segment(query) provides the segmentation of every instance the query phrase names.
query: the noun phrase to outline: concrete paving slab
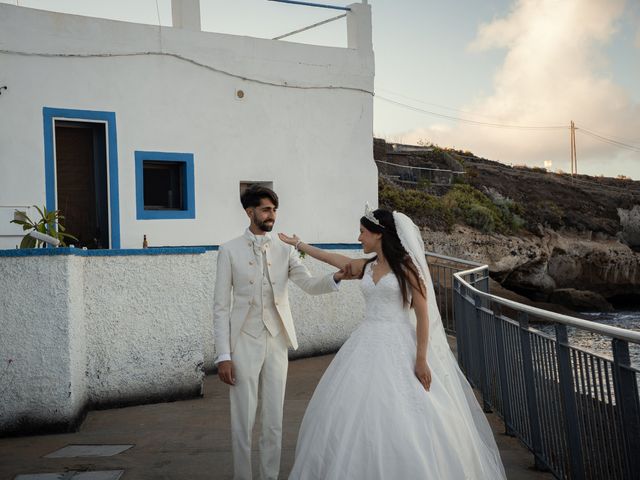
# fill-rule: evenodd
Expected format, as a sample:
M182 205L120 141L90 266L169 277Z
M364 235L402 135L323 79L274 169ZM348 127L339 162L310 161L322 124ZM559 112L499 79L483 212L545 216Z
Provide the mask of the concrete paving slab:
M48 435L0 439L0 480L11 480L20 474L73 471L123 470L122 480L224 480L232 478L232 457L231 453L228 387L220 382L216 376L210 375L205 378L204 398L165 403L90 412L78 432L68 434ZM328 355L290 362L284 413L281 478L286 479L292 467L298 431L305 409L318 382L333 356ZM497 416L490 414L488 418L493 429L510 480L552 480L552 475L532 470L533 457L518 440L503 434L504 426ZM46 454L71 444L134 444L136 447L110 457L45 458ZM257 451L254 451L254 466L257 473ZM258 428L253 438L256 447Z
M14 480L66 480L71 477L69 476L69 472L65 473L46 473L36 474L18 475Z
M116 455L133 447L133 445L109 445L100 444L96 445L69 445L47 455L45 455L45 458L60 458L83 457L104 457Z
M124 472L123 470L111 470L109 471L79 472L72 471L70 472L52 473L36 474L18 475L14 480L119 480Z

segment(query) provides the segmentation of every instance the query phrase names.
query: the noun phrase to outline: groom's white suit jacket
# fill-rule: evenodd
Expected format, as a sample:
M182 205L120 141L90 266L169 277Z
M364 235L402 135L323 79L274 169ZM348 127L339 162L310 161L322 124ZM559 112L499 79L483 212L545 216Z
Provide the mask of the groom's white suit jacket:
M225 357L233 352L240 332L254 302L255 283L263 280L257 264L251 234L248 230L244 235L221 245L218 254L216 280L214 299L214 331L216 355ZM292 281L307 293L312 294L329 293L338 289L331 273L321 277L313 277L302 263L295 249L281 241L275 236L269 236L270 240L265 246L266 267L273 291L275 306L287 334L289 346L297 350L298 344L288 298L288 279Z

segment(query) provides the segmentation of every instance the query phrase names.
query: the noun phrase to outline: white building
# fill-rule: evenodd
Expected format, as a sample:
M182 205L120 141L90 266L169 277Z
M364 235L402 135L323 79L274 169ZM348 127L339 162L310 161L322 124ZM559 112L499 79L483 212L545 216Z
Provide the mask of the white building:
M80 244L108 248L139 248L146 233L151 246L217 245L241 233L248 223L238 200L242 183L259 181L271 184L281 198L278 230L297 233L311 243L354 243L364 201L377 202L377 172L372 156L373 60L370 5L353 3L347 13L348 48L315 46L200 31L199 0L172 0L174 27L168 28L49 12L0 3L0 248L16 248L23 231L10 222L16 209L23 210L34 204L62 210L69 231L82 239Z
M370 6L355 3L347 14L348 48L332 48L201 32L197 0L172 0L175 28L163 28L40 11L0 3L0 333L0 392L0 434L71 430L81 421L87 409L188 397L201 393L204 370L212 368L214 353L212 311L217 251L199 246L217 245L242 233L248 222L238 200L241 184L257 181L271 183L281 199L278 230L298 233L308 242L343 244L329 246L351 255L361 255L354 244L364 201L377 201L377 173L372 156L372 107L373 65ZM297 356L336 350L360 321L363 306L357 283L345 281L338 294L311 298L292 288L291 300L300 346ZM55 248L15 250L23 231L10 222L16 209L25 210L32 204L62 209L68 228L86 244L99 243L104 249ZM331 268L306 258L307 266L319 275ZM145 233L152 246L183 247L140 249Z

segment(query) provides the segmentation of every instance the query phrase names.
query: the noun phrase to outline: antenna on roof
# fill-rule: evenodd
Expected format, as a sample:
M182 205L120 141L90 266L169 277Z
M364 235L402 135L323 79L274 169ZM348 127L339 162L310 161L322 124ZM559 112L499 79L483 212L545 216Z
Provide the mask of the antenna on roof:
M293 0L268 0L273 1L281 3L285 3L304 6L308 6L321 8L341 10L348 11L352 10L348 7L322 4ZM363 3L366 3L366 0L363 0Z

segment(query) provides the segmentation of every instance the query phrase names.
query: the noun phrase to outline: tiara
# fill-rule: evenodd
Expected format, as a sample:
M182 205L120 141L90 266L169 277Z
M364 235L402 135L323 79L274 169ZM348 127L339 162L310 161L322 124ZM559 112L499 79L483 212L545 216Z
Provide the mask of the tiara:
M374 215L373 212L374 212L370 207L368 202L366 202L365 205L365 210L364 217L372 223L379 227L384 229L385 228Z

